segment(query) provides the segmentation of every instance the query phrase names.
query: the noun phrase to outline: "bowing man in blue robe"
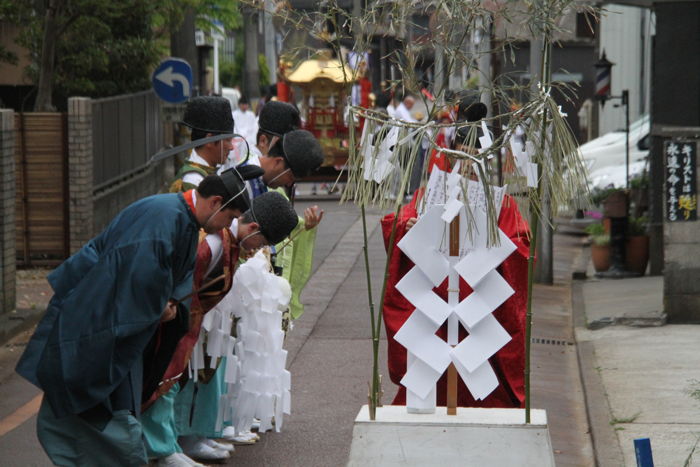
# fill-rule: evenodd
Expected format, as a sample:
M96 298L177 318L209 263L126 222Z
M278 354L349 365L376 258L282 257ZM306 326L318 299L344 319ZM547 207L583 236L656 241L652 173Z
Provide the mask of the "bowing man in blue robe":
M226 227L250 205L242 180L225 173L206 177L197 189L183 193L155 195L133 203L116 216L106 229L50 274L48 280L55 292L46 311L17 366L16 371L45 392L37 422L38 438L51 460L58 465L125 466L147 463L139 419L143 382L160 378L149 374L161 367L154 362L168 340L176 342L187 329L187 302L177 302L192 292L192 276L200 228L211 234ZM162 355L161 359L169 359L172 355ZM143 358L149 351L152 358Z

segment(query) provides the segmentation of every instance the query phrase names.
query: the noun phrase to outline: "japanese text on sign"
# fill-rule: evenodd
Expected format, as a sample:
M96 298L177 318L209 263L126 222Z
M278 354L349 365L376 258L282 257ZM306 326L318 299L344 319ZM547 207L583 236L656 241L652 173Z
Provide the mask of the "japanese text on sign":
M679 221L692 221L697 220L696 162L697 148L697 141L683 141L673 140L664 142L664 150L666 161L666 193L667 219L672 222Z

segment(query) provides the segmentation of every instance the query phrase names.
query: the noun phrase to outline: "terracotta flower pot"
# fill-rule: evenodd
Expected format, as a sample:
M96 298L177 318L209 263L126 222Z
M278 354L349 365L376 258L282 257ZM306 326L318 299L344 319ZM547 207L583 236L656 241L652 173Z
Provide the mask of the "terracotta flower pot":
M599 245L591 244L591 254L594 267L596 272L600 272L607 271L610 267L610 245Z
M644 275L646 270L649 257L649 236L633 236L627 238L626 247L626 253L625 268L630 271Z

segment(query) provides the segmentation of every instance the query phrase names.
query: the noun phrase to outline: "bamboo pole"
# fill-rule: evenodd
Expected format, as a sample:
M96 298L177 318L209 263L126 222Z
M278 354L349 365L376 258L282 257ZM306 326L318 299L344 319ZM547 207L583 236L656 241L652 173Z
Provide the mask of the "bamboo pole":
M389 271L396 241L397 225L402 203L403 197L411 175L404 174L401 181L394 210L394 217L389 238L387 252L387 257L385 267L380 301L378 306L383 307L386 295L387 286L389 277ZM370 405L370 417L372 414L372 410L376 411L376 405L380 391L381 393L380 384L381 384L378 367L378 358L382 317L381 309L376 315L376 321L373 327L373 360L374 364L373 373L373 382L372 393L370 398L375 405L374 410ZM417 151L414 147L409 157L408 167L412 167L415 162ZM365 239L365 248L367 244L367 239ZM369 419L374 421L374 418Z
M373 335L372 339L373 347L373 376L372 399L374 406L374 411L376 412L377 395L380 391L379 384L380 386L378 363L379 345L380 341L379 337L381 330L382 313L381 310L376 315L376 323L374 320L374 316L372 316L373 322ZM387 255L382 289L380 301L380 308L384 303L389 275L389 270L395 244L396 234L396 228L401 204L397 203L388 244ZM372 415L372 407L370 407L370 415ZM369 419L374 420L374 418Z
M531 349L532 310L532 296L534 264L539 222L539 217L535 210L531 209L531 235L527 269L528 273L527 298L525 349L525 413L526 423L530 423L531 418L530 375Z
M379 336L375 324L375 311L372 292L372 284L368 253L368 240L366 220L366 211L363 203L361 206L361 215L363 231L363 252L367 284L368 302L371 321L371 330L373 346L373 363L372 382L370 386L369 403L370 420L375 420L376 416L377 398L379 390L378 385L378 346ZM375 341L378 344L375 346Z
M531 228L531 234L528 262L528 288L526 322L525 351L525 413L526 423L530 423L531 419L531 384L530 380L531 368L531 344L532 322L532 292L534 277L534 262L539 230L540 214L531 204L530 210L531 216L530 222ZM546 87L549 82L551 71L550 59L551 57L551 45L549 42L549 36L548 32L545 28L543 46L543 57L541 70L542 86ZM536 190L536 199L541 199L542 195L542 188L540 180L546 147L547 108L545 108L542 118L542 124L540 140L540 146L542 158L538 166L538 182Z

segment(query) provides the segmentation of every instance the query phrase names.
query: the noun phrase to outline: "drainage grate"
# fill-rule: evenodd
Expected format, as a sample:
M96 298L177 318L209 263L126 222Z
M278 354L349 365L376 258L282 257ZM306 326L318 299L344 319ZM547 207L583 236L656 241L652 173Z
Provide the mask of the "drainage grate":
M565 340L551 339L539 338L533 337L532 339L531 337L531 342L535 344L556 345L574 345L573 342Z

